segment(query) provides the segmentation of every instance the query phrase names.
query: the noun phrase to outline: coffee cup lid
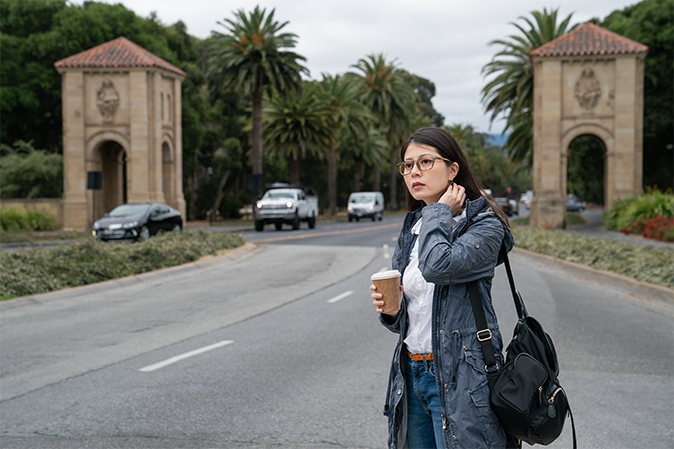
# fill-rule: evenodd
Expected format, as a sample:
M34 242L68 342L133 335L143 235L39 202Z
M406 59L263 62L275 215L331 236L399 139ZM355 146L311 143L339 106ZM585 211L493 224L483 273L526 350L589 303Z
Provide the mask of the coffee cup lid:
M397 270L389 270L387 271L383 271L376 273L371 276L371 280L379 280L400 277L400 272Z

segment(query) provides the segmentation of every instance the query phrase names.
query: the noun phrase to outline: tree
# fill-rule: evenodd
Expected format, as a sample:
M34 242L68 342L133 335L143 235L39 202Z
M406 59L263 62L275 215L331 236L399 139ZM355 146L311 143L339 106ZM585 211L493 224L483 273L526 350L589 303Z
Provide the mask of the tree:
M657 186L662 189L674 188L674 152L672 148L674 132L674 111L672 107L674 103L674 0L662 0L658 1L643 1L622 10L614 11L599 24L607 29L648 46L649 51L644 63L643 171L643 186Z
M282 49L295 48L297 35L290 33L280 33L289 22L280 23L274 20L274 8L269 14L258 6L248 15L241 9L235 13L235 20L225 19L225 23L217 22L228 30L229 34L215 32L209 47L210 55L207 73L212 91L218 93L235 90L244 92L252 97L253 108L252 115L252 153L253 175L262 175L262 104L264 91L272 99L274 91L285 96L301 87L301 73L310 73L300 62L306 60L302 55Z
M471 169L482 187L491 190L495 196L506 196L507 188L512 186L513 192L523 192L530 189L532 185L532 177L523 164L510 161L500 146L487 146L488 134L476 132L472 125L455 124L443 127L453 135L468 158Z
M0 189L0 198L60 198L63 191L63 156L43 150L37 150L33 147L32 142L16 141L13 148L5 144L0 144Z
M0 5L0 78L2 82L0 89L0 141L7 143L23 140L33 140L36 147L55 152L62 151L62 140L61 77L52 65L57 61L119 37L124 36L178 67L182 67L168 43L164 28L154 15L144 20L120 4L114 5L86 1L82 6L69 5L65 0L1 0Z
M432 81L408 72L403 69L399 70L405 82L405 83L411 87L415 93L417 98L416 103L417 110L422 116L430 121L429 126L438 127L442 127L444 123L444 116L433 107L432 100L436 93L436 89L435 85Z
M388 144L381 136L380 132L374 126L370 125L367 136L363 139L355 138L349 135L343 142L346 156L353 160L353 191L360 191L361 177L363 172L364 166L378 167L386 163L389 158ZM371 190L377 191L380 184L380 179L373 179ZM378 175L378 170L373 174Z
M305 157L308 150L317 155L321 156L334 145L336 135L334 111L316 83L305 81L303 90L299 92L290 92L283 96L277 95L264 106L264 128L265 142L272 153L276 153L288 159L290 163L290 182L294 184L300 182L299 159Z
M396 165L398 161L398 144L403 136L410 132L410 124L414 113L415 97L414 91L405 83L402 74L395 64L395 61L387 62L383 54L376 55L372 54L358 61L358 63L352 66L361 72L361 86L364 102L375 116L378 128L387 141L390 159L390 207L398 210L397 187L397 181L399 173Z
M338 137L326 152L326 158L328 162L328 188L329 212L331 216L336 215L337 201L337 164L340 154L340 149L344 149L344 142L366 139L368 135L368 124L371 118L371 114L367 108L360 100L361 93L354 82L353 78L346 78L342 76L333 76L325 74L320 84L327 103L333 109L334 119L334 129Z
M528 166L532 166L533 132L533 67L529 52L565 34L579 25L569 26L572 13L558 24L557 20L558 8L548 12L545 7L542 11L531 11L534 22L525 17L519 17L529 26L528 30L516 23L510 23L520 31L521 35L511 35L509 40L493 40L488 45L502 45L503 47L481 71L486 76L497 75L482 89L482 99L486 112L491 112L491 123L500 115L505 114L506 122L504 133L509 133L504 147L514 162L526 161Z

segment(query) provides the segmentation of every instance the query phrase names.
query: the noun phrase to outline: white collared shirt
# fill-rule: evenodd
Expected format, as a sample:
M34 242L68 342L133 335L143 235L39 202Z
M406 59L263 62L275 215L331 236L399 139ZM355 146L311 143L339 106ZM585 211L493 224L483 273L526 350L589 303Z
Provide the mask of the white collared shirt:
M432 352L431 334L432 330L432 309L434 289L435 285L426 281L423 277L418 267L419 249L419 239L417 238L411 252L409 263L404 272L403 279L404 291L408 301L407 306L407 312L409 323L407 334L404 342L410 352L417 354L428 353ZM457 229L458 225L465 219L466 215L465 209L461 215L453 218L453 230ZM422 219L419 219L412 229L412 233L418 235L421 227Z

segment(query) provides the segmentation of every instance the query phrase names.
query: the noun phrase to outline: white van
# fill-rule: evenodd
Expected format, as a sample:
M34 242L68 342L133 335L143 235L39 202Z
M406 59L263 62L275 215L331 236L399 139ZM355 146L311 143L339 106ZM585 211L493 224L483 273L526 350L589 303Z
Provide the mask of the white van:
M349 196L348 203L348 220L351 222L354 218L357 222L360 218L371 218L374 222L377 218L381 221L383 216L383 212L385 208L383 192L354 192Z

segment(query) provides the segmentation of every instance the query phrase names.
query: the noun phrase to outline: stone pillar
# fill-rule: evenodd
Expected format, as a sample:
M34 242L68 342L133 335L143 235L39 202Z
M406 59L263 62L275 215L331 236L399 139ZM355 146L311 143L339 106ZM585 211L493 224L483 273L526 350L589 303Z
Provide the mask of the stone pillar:
M534 64L534 126L533 147L534 195L532 199L531 216L530 220L531 226L550 228L565 228L565 211L566 203L562 190L566 173L565 164L562 158L562 151L560 147L561 135L562 89L562 68L561 61L557 59L538 61Z
M183 190L182 152L182 122L181 87L181 82L177 79L173 79L173 106L172 124L175 131L174 138L174 145L173 164L174 176L172 185L173 191L173 207L180 211L184 221L187 221L186 209L186 205Z
M82 71L76 72L64 72L62 79L62 89L63 143L64 188L63 209L63 229L68 230L78 230L82 231L91 226L91 211L87 211L87 174L85 162L84 92L84 75Z
M130 71L130 78L130 124L130 150L127 159L127 195L129 203L143 203L151 201L150 192L149 165L149 124L147 72L143 71Z

